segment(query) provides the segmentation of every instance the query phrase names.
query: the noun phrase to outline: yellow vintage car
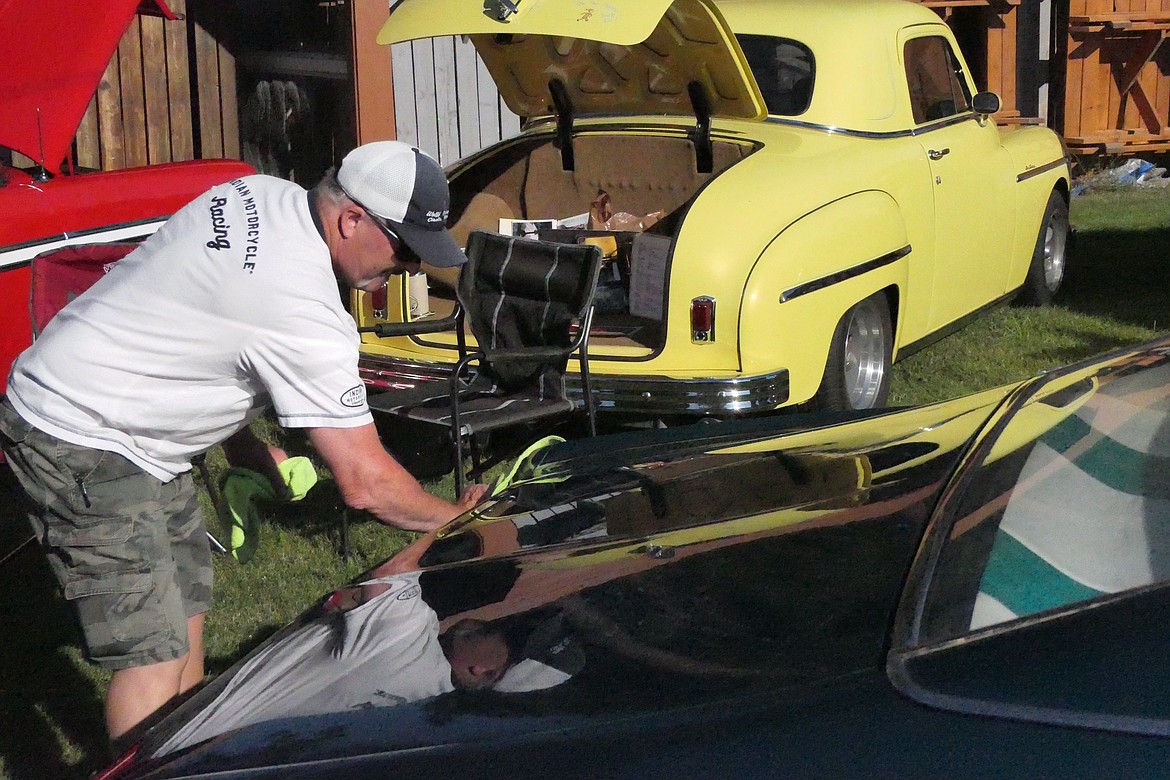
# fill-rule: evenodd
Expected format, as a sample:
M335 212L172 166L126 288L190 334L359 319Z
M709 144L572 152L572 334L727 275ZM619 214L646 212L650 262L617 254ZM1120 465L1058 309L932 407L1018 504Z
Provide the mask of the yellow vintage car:
M891 363L960 327L985 308L1015 297L1036 305L1050 303L1064 275L1068 230L1069 156L1057 134L1041 126L997 126L999 98L977 90L952 32L930 8L900 0L413 0L393 6L379 43L449 35L468 35L512 111L526 119L522 132L451 166L452 230L461 242L471 230L533 231L545 239L597 242L607 254L590 341L590 366L599 410L653 418L747 415L791 405L851 409L881 406L887 397ZM456 354L454 333L385 338L365 334L360 366L369 391L446 379ZM352 300L359 326L406 319L424 290L394 279L384 303L362 292ZM453 308L455 278L431 268L424 288L430 316L442 316Z

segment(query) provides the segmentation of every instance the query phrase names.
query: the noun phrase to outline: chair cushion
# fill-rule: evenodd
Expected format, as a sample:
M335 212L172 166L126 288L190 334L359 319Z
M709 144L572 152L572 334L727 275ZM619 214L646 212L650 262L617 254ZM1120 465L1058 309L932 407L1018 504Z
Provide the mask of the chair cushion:
M463 434L468 434L532 422L560 413L568 414L575 409L575 403L563 397L540 399L525 393L498 394L487 389L471 389L460 393L460 417ZM368 399L371 409L407 419L450 427L452 420L451 400L444 384L434 383L414 390L373 395Z

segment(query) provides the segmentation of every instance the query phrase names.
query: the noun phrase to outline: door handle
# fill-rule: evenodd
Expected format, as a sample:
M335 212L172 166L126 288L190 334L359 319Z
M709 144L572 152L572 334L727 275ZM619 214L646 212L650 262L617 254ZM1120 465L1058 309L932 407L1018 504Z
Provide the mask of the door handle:
M936 161L940 159L944 156L950 153L950 148L942 148L944 149L936 150L932 149L928 151L928 156L932 161Z

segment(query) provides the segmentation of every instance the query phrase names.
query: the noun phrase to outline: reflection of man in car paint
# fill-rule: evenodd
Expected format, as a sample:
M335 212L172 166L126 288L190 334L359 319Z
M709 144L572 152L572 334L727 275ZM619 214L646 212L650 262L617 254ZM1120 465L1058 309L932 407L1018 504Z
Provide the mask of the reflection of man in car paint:
M436 696L455 690L485 688L497 682L508 668L510 651L503 634L479 621L462 620L440 634L439 618L423 599L417 573L385 577L337 591L324 602L319 616L263 648L232 675L214 701L169 740L163 752L200 742L230 730L275 719L324 714L371 707L386 707Z

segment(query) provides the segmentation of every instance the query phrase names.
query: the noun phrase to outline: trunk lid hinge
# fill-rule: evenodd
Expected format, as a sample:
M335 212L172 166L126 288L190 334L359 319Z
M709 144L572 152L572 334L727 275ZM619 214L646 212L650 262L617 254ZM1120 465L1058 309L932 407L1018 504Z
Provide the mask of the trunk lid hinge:
M713 168L713 150L711 138L711 104L706 92L700 82L693 81L688 84L688 93L697 122L696 126L693 132L696 158L696 168L698 173L710 173Z
M552 79L548 85L557 115L557 135L561 153L563 171L573 171L575 167L572 139L573 124L574 120L572 101L564 84L560 79Z

